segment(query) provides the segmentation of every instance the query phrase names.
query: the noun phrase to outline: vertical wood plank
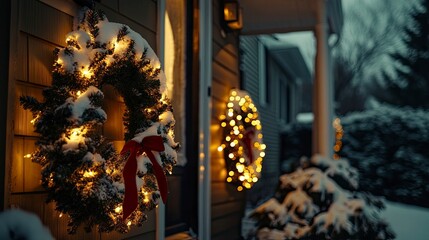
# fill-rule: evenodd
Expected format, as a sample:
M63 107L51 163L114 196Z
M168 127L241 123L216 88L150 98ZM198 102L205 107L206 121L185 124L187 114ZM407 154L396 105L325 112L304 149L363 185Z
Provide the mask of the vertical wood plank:
M24 190L24 177L23 179L24 173L24 139L21 137L15 137L13 141L13 149L12 156L13 158L11 162L11 177L10 181L11 187L11 191L12 193L19 192L23 192Z
M28 44L28 37L25 33L21 32L20 33L18 37L18 49L16 69L16 73L15 78L19 80L26 81L27 81L28 67L28 48L27 50Z
M124 125L122 119L124 113L123 110L124 109L122 105L124 105L125 104L106 98L105 99L103 104L103 108L108 116L106 121L103 127L103 133L105 137L111 140L123 140L124 138Z
M51 85L52 77L51 73L53 68L54 56L53 52L56 46L47 42L33 37L29 37L28 42L28 59L29 57L28 74L29 82L41 85L47 86Z
M23 159L24 163L24 191L26 192L39 191L43 191L44 189L41 185L41 167L39 164L32 162L30 158L25 158ZM34 152L36 148L35 143L36 143L36 139L30 138L24 138L24 142L23 147L24 151L24 155L33 153Z
M124 15L125 15L133 20L155 32L157 27L157 2L150 0L144 0L140 1L135 1L135 4L130 4L125 1L119 1L119 12Z
M73 17L63 12L59 11L54 8L47 5L39 1L33 0L21 0L20 3L20 19L19 21L21 30L30 34L46 40L50 42L54 43L60 46L63 46L65 42L66 34L72 30L73 24Z

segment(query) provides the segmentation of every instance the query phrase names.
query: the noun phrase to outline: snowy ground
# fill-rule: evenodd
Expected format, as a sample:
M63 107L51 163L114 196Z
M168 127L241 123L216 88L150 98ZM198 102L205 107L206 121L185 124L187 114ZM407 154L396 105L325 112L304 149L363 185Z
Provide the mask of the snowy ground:
M401 203L386 202L386 208L382 215L390 224L396 235L396 240L429 240L429 230L428 226L429 222L429 209L410 205L400 204Z

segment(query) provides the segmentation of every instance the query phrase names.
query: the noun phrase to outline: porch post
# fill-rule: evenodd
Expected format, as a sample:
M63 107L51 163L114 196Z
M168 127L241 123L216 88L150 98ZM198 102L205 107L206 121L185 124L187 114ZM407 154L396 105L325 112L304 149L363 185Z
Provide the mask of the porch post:
M330 75L330 63L328 39L327 7L328 1L324 0L318 0L317 22L315 26L316 49L315 70L315 78L313 86L313 111L314 117L312 137L312 154L320 154L326 157L332 157L333 151L332 103L332 85Z

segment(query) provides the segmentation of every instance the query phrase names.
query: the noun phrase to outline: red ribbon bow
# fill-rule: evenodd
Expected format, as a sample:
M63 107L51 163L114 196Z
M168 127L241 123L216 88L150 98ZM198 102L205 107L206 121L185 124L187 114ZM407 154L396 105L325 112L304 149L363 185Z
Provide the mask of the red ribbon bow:
M253 137L255 134L255 132L253 128L251 128L244 133L242 141L243 141L245 148L245 153L249 160L249 164L252 164L254 160L253 151L252 141Z
M137 168L137 157L145 152L152 164L153 170L157 180L162 199L164 203L166 202L167 192L167 180L163 168L159 164L156 159L152 151L160 152L165 150L163 143L163 140L161 136L147 136L139 143L133 140L128 141L124 146L120 154L124 155L130 152L130 154L126 163L123 170L123 174L125 189L125 194L123 204L123 221L137 208L138 204L138 196L136 180Z

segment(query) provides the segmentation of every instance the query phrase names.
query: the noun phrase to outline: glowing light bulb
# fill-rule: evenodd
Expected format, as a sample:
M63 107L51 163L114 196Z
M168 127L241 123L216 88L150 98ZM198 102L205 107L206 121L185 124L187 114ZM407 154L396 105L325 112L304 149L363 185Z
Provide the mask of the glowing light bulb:
M130 227L132 223L131 221L128 221L127 224L128 227Z
M224 149L222 148L224 147L220 146L216 149L220 152Z
M242 191L243 189L243 187L242 186L238 186L237 189L238 191Z
M31 154L28 154L24 155L24 158L31 158L32 155Z
M119 206L115 208L115 212L118 213L122 212L122 206Z
M97 172L91 170L89 171L85 171L83 175L85 178L93 177L97 175Z
M81 90L77 91L76 95L79 96L81 95L81 91L79 91Z
M60 219L63 215L61 212L59 215L59 217Z

